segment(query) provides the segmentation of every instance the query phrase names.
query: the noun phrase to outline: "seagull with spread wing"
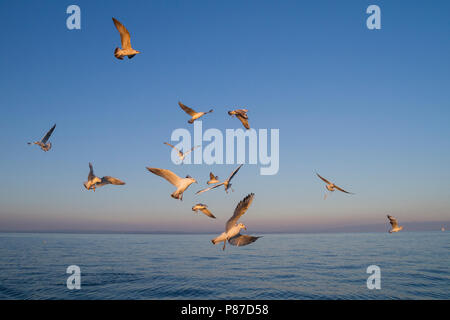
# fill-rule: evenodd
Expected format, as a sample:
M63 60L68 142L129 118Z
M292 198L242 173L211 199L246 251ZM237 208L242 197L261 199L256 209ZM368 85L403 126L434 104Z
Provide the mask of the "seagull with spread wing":
M336 189L342 192L349 194L354 194L349 192L348 192L334 184L334 183L329 182L329 181L321 176L317 173L316 174L317 176L327 184L326 187L327 190L331 192L335 191ZM326 199L327 195L326 193L324 199Z
M219 178L218 176L214 176L214 175L211 171L210 174L210 179L207 183L208 185L211 184L219 183L220 181L219 182Z
M89 165L90 171L88 177L88 181L85 182L84 185L87 190L91 190L92 189L95 193L95 189L102 186L109 184L118 185L125 185L125 182L122 181L116 178L109 176L105 176L101 178L97 177L94 173L92 164L90 162Z
M177 153L177 154L180 160L181 165L182 164L186 156L194 150L194 149L199 147L200 146L195 146L193 147L189 150L185 152L184 153L174 146L166 142L163 143L171 147L178 152Z
M224 185L225 190L228 194L228 189L231 188L231 184L230 182L231 180L236 174L242 166L244 164L242 164L236 169L235 169L229 177L229 178L222 182L215 185L199 191L195 193L198 194L199 194L216 188L222 185Z
M128 31L119 21L114 18L112 18L113 22L119 33L120 34L122 49L121 49L117 47L114 52L114 56L118 59L123 60L124 56L126 56L130 59L131 59L137 54L141 53L142 52L136 50L131 47L130 35Z
M250 129L250 126L248 122L248 118L247 114L248 110L246 109L235 109L237 110L228 111L228 113L230 116L234 116L240 120L243 125L246 129Z
M171 171L166 169L163 169L146 167L150 172L163 178L173 185L177 188L171 195L174 199L182 200L184 191L193 183L198 183L195 179L188 175L184 178L181 178Z
M213 109L212 109L207 112L197 112L194 110L188 107L182 103L180 102L178 102L179 105L181 109L191 116L191 118L192 119L188 120L188 123L192 124L193 122L206 114L214 112L213 111Z
M220 235L212 240L211 241L214 245L220 242L224 242L223 249L224 251L227 240L231 245L238 246L244 246L254 242L260 237L255 236L243 235L239 234L241 229L247 229L243 223L237 223L240 218L248 209L252 202L254 197L253 192L241 200L237 206L232 217L228 220L226 224L225 231Z
M26 144L30 145L35 144L39 146L44 152L46 152L50 150L52 146L51 142L47 143L47 142L52 134L56 126L56 124L53 125L53 126L45 135L40 141L33 142L29 142Z
M403 226L399 226L398 223L397 219L389 215L387 215L387 219L388 218L392 228L389 231L389 233L398 232L402 230L403 228Z
M192 207L192 211L196 212L200 211L206 215L207 216L211 218L216 218L211 212L208 208L208 206L204 204L198 203Z

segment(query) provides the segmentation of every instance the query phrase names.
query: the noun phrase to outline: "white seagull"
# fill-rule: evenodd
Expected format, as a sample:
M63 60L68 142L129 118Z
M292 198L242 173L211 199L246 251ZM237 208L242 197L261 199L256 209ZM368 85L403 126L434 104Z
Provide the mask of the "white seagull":
M194 110L188 107L182 103L180 102L178 102L178 103L182 110L184 110L187 114L191 116L191 118L192 119L188 120L188 123L192 124L193 122L206 114L213 112L213 109L212 109L207 112L197 112Z
M130 36L130 35L127 29L117 20L113 17L112 19L113 21L115 26L120 34L121 40L122 49L121 49L117 47L114 52L114 56L118 59L123 60L123 57L126 56L130 59L134 57L137 53L138 54L142 52L136 50L131 47Z
M388 218L392 227L389 233L398 232L402 230L403 228L403 226L399 226L398 223L397 219L389 215L387 215Z
M235 109L237 110L228 111L228 113L230 116L234 116L240 120L243 125L246 129L250 129L250 126L248 122L248 118L247 114L248 110L246 109Z
M197 212L200 210L202 212L207 216L215 219L216 218L211 212L205 204L198 203L192 207L192 211Z
M226 241L228 241L231 245L240 246L244 246L254 242L260 237L245 235L241 235L240 232L241 228L246 230L246 226L242 223L236 224L240 218L248 209L252 202L254 197L254 193L251 193L241 201L239 203L236 208L232 217L228 220L226 224L225 231L220 235L212 240L211 240L214 245L220 242L224 242L223 249L225 251Z
M93 169L93 167L91 163L89 163L90 172L89 173L88 177L88 181L85 182L84 185L87 190L91 190L92 189L95 193L95 188L103 186L108 184L119 185L125 185L125 182L122 181L116 178L109 176L105 176L100 179L99 177L95 176Z
M231 182L231 180L236 174L242 166L244 164L242 164L236 169L235 169L229 177L229 178L224 181L213 186L196 192L196 194L199 194L213 189L218 187L222 185L224 185L225 190L228 194L228 190L231 186L230 180Z
M214 176L214 175L211 171L210 174L210 179L207 183L208 185L211 184L219 183L221 181L217 180L220 178L218 176Z
M48 144L47 142L50 137L52 134L56 126L56 124L53 125L53 126L45 135L40 141L33 142L29 142L26 144L30 145L35 144L37 145L45 152L49 151L51 149L52 145L50 142Z
M343 189L339 187L333 183L330 182L321 176L317 173L316 174L317 176L327 184L326 187L327 190L331 192L335 191L336 189L342 192L349 194L354 194L349 192L348 192ZM328 194L325 194L324 199L326 199L327 195Z
M183 192L193 183L198 183L195 179L187 175L186 178L181 178L171 171L166 169L163 169L146 167L149 171L165 179L177 188L171 195L173 198L177 199L182 200L183 196Z
M181 165L182 164L186 156L194 150L194 149L199 147L200 146L195 146L193 147L189 150L185 152L184 153L174 146L173 145L166 142L163 143L171 147L177 151L177 154L180 160Z

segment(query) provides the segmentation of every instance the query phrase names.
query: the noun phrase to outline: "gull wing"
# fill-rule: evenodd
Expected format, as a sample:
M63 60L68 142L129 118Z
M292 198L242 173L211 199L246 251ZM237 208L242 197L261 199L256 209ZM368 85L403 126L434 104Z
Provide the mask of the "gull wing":
M239 109L235 110L236 113L246 119L248 119L248 114L247 116L248 109Z
M192 152L195 148L199 147L200 146L195 146L193 147L189 150L184 153L186 155Z
M124 182L119 179L109 176L105 176L101 178L101 182L96 184L96 186L103 186L107 184L120 185L125 185L125 182Z
M175 147L172 145L166 142L163 143L171 147L180 153L180 150Z
M353 193L345 191L345 190L335 185L334 186L335 188L345 193L349 194L353 194Z
M112 18L113 21L115 26L120 34L121 40L122 49L131 49L130 35L128 31L119 21L114 18Z
M179 105L183 111L184 111L191 116L194 116L197 112L190 108L180 102L178 102Z
M244 246L254 242L258 239L261 238L256 236L244 235L239 234L229 239L228 241L231 245L238 246Z
M41 142L45 144L48 140L52 134L56 126L56 124L54 124L54 125L46 134L42 139Z
M198 194L199 194L213 189L218 187L225 184L224 183L224 182L217 184L213 186L206 188L195 193Z
M216 217L210 212L208 208L205 207L199 210L201 211L206 215L209 217L213 218L215 219Z
M228 180L229 183L231 180L236 174L243 165L242 163L237 169L235 169L227 180Z
M240 218L248 209L252 202L254 197L254 193L252 193L247 196L241 201L239 203L236 208L232 217L227 221L225 230L227 231L237 223L237 222Z
M210 180L216 179L216 178L212 172L210 172Z
M181 178L171 171L166 169L163 169L146 167L149 171L167 180L168 182L177 187L182 180L182 178Z
M388 218L392 227L393 228L397 228L398 226L398 224L397 219L389 215L387 215Z
M89 161L89 165L90 171L88 175L88 181L92 180L95 176L93 169L93 166Z
M250 126L248 122L248 118L246 115L245 118L242 114L238 113L240 114L236 114L236 116L241 122L246 129L250 129Z
M326 183L329 184L331 184L331 182L330 182L321 176L317 173L316 174L317 176Z

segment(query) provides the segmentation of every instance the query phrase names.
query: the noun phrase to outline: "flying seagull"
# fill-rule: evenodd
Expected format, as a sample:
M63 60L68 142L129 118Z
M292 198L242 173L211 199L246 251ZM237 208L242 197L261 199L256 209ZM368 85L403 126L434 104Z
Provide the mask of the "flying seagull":
M349 194L354 194L349 192L348 192L343 189L339 187L333 183L330 182L321 176L317 173L316 174L317 176L327 184L326 187L327 190L331 192L335 191L335 189L336 189L342 192ZM327 195L326 193L324 199L326 199Z
M236 110L228 111L228 113L230 116L234 116L238 118L246 129L250 129L249 123L248 122L248 118L247 114L248 110L246 109L238 109Z
M193 122L206 114L213 112L213 109L212 109L207 112L197 112L194 110L188 107L180 102L178 102L178 103L182 110L184 110L187 114L191 116L191 118L192 119L188 120L188 123L192 124Z
M137 53L138 54L142 52L136 50L131 47L130 36L130 35L127 29L117 20L113 17L112 19L113 21L115 26L120 34L121 40L122 49L121 49L117 47L114 52L114 56L118 59L123 60L123 57L126 56L130 59L134 57Z
M199 210L205 214L207 216L215 219L216 218L211 212L208 208L207 205L199 203L200 204L197 204L192 207L192 211L198 212Z
M180 163L182 164L186 156L194 150L194 149L199 147L200 146L195 146L193 147L189 150L184 153L177 148L170 144L166 142L163 143L171 147L177 151L177 154L181 162Z
M44 152L46 152L50 150L52 146L51 142L47 143L48 140L52 134L56 126L56 124L53 125L53 126L45 135L40 141L33 142L29 142L26 144L30 145L35 144L39 146Z
M226 241L228 241L231 245L240 246L244 246L254 242L260 237L245 235L241 235L240 232L241 229L247 229L243 223L237 223L240 218L248 209L252 202L254 197L253 192L241 200L237 206L232 217L226 222L225 232L224 232L213 240L211 240L214 245L220 242L224 242L223 249L225 251Z
M208 185L211 184L219 183L219 179L218 181L219 177L218 176L214 176L214 175L211 171L210 174L210 179L207 183Z
M165 179L177 188L171 195L173 198L177 199L182 200L184 190L185 191L193 182L197 183L197 181L188 175L187 174L186 178L181 178L171 171L166 169L163 169L146 167L149 171Z
M389 215L387 215L388 218L392 227L389 233L398 232L402 230L403 228L403 226L398 226L398 222L397 219Z
M125 182L122 181L116 178L109 176L105 176L100 179L99 177L95 176L93 169L93 167L91 163L89 163L90 173L89 171L88 179L89 180L84 183L85 188L88 190L92 189L95 193L95 189L102 186L109 184L118 185L125 185Z
M230 180L231 182L231 180L236 174L242 166L244 164L242 164L236 169L235 169L229 177L229 178L222 182L215 185L199 191L195 193L198 194L214 189L222 185L224 185L225 190L228 194L228 190L231 186Z

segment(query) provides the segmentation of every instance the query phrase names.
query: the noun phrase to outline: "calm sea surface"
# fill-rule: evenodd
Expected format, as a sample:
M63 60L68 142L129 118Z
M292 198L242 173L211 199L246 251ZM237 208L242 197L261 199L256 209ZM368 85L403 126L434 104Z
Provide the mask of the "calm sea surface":
M213 246L209 240L215 235L139 235L51 234L16 234L0 233L0 299L450 299L450 232L401 232L397 234L378 233L326 234L268 234L251 245L239 248L230 246L223 252L220 245ZM81 290L69 290L66 286L66 268L70 265L78 265L81 270ZM369 275L365 271L370 264L381 267L381 290L367 290L366 282Z

